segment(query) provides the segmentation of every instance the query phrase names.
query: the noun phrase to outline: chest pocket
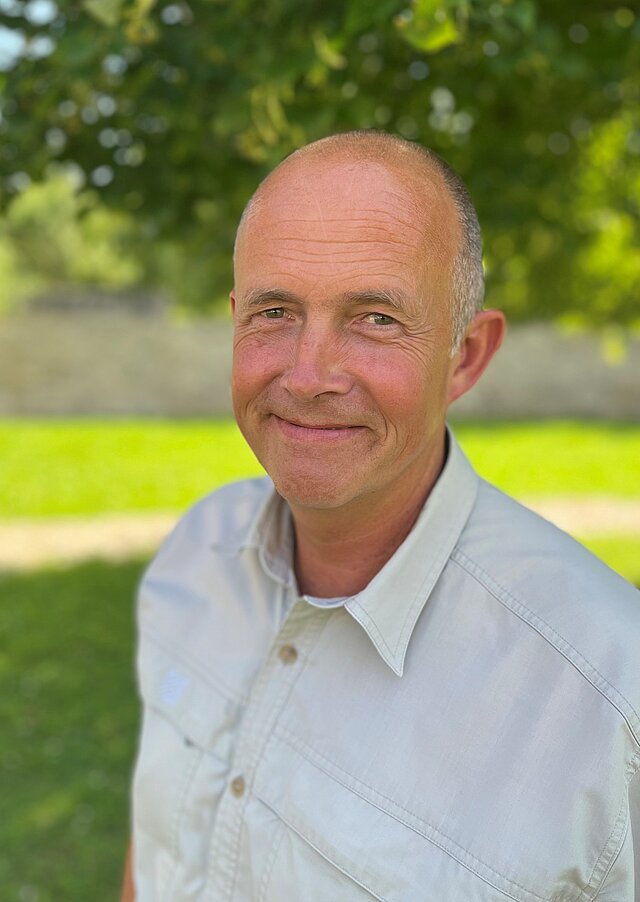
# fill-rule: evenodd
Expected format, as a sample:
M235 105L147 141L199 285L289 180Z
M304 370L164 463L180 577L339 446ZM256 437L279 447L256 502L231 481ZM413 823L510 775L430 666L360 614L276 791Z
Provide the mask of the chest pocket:
M133 789L134 829L141 839L136 843L139 870L153 880L145 899L169 899L178 868L181 884L185 879L199 881L204 873L207 850L206 843L210 825L206 821L213 816L225 786L231 752L231 737L240 707L238 702L230 699L199 674L182 666L175 656L144 639L140 646L140 686L145 712Z
M343 784L292 746L279 740L272 742L258 771L254 788L255 798L279 817L284 826L272 852L268 875L264 874L259 902L278 902L295 894L296 887L305 886L305 902L410 902L506 902L541 902L541 896L517 887L484 869L482 863L464 859L464 852L458 858L385 809L383 802L379 805Z

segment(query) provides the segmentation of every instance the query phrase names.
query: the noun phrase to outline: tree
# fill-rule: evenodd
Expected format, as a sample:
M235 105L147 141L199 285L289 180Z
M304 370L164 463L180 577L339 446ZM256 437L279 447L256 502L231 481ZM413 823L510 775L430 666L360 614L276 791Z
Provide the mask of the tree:
M96 285L117 290L127 289L140 283L146 273L135 221L129 214L108 208L100 203L95 190L82 190L67 174L51 174L45 181L33 183L12 198L0 223L0 310L13 309L25 298L46 290L54 290L71 285Z
M637 321L640 272L628 256L640 237L638 175L640 147L640 19L630 7L600 0L593 3L521 0L390 0L324 0L321 4L284 0L169 0L154 6L152 0L91 0L62 9L49 0L4 0L5 21L24 41L5 64L0 161L4 203L30 179L41 179L53 162L83 175L108 205L136 215L142 234L161 248L148 275L180 284L184 301L205 307L228 291L234 227L245 201L267 170L298 145L339 129L379 127L425 143L444 155L467 181L484 225L490 301L505 307L513 317L568 317L597 323Z

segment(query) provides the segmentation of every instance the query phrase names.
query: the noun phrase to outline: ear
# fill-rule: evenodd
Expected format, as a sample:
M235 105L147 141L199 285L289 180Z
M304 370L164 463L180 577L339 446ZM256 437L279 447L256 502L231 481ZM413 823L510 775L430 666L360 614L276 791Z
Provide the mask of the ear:
M504 314L498 310L491 309L479 312L468 327L463 340L453 362L453 371L449 387L448 402L450 404L473 387L489 364L493 356L500 346L504 337L506 326Z
M232 289L229 295L230 304L232 316L235 312L236 302L235 291L236 290Z

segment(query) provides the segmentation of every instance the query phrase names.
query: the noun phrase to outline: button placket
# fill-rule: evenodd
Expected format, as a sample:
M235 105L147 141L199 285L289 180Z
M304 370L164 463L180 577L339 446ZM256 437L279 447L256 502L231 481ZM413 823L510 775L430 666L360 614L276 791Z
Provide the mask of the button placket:
M298 597L289 608L289 614L273 641L268 654L252 688L239 731L236 752L231 763L230 772L235 776L230 780L229 789L221 801L215 826L209 849L209 863L205 898L211 902L221 902L232 898L235 884L245 811L254 774L274 725L300 672L300 668L290 666L312 646L323 624L323 618L318 618L318 612Z

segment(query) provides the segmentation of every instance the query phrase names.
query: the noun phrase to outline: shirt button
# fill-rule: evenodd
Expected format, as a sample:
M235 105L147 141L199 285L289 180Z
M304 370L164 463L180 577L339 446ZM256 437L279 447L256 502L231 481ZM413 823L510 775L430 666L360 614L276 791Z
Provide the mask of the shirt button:
M293 645L288 644L282 646L279 650L278 655L283 664L290 664L294 663L297 659L298 653L296 649Z
M234 796L240 797L244 794L246 786L244 778L241 776L237 776L231 781L230 786L231 791Z

